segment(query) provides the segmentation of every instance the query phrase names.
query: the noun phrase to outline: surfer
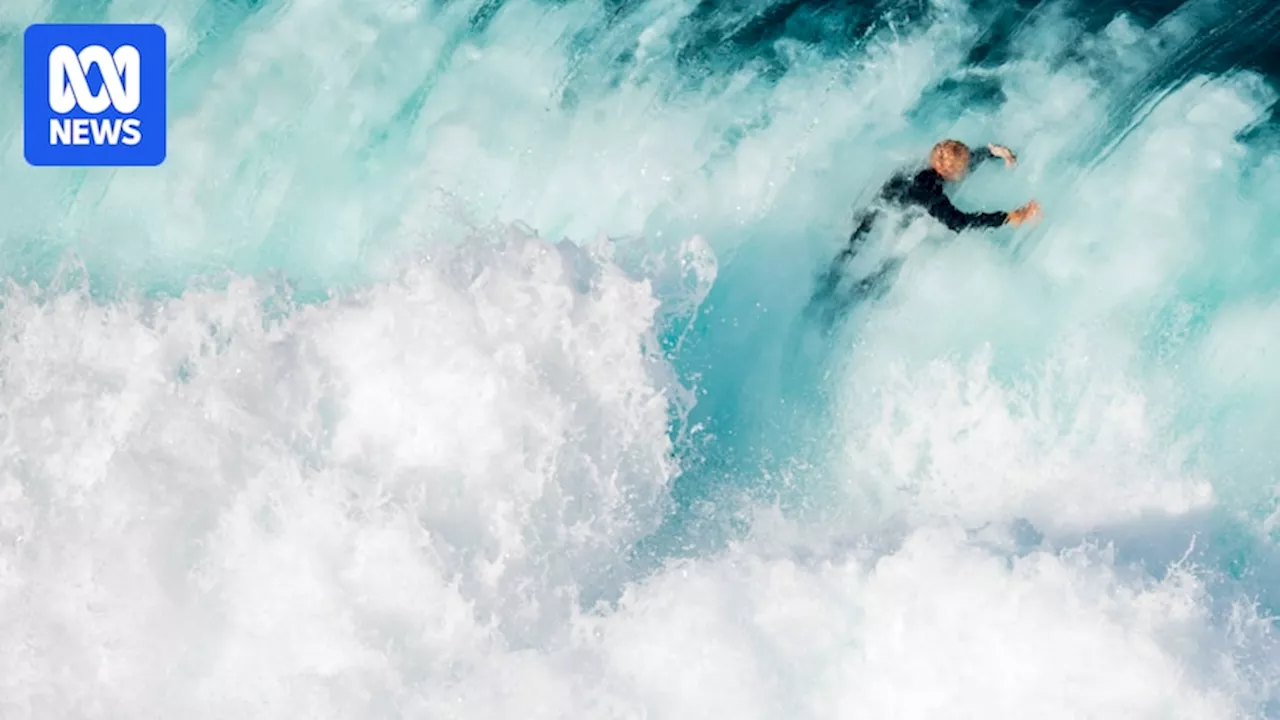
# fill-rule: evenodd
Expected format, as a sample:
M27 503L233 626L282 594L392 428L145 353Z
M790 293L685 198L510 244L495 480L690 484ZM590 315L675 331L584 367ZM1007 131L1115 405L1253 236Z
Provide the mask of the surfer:
M916 172L904 171L897 173L881 188L871 206L855 216L856 226L847 244L836 257L814 300L830 295L843 276L844 267L853 259L867 239L886 207L922 210L955 232L976 228L993 228L1008 224L1016 226L1039 215L1040 205L1034 200L1015 210L1004 212L965 212L957 209L944 192L944 183L962 181L973 165L997 158L1002 159L1009 168L1016 164L1016 157L1009 148L994 144L971 151L964 143L948 139L937 143L931 150L928 166ZM883 286L886 278L897 271L904 259L894 256L856 284L852 291L855 297L865 295L870 291Z

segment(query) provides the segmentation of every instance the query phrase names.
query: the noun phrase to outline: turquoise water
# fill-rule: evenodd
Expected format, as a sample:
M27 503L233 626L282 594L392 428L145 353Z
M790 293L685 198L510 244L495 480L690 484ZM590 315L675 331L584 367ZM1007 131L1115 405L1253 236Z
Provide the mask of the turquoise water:
M14 102L0 104L0 270L7 280L0 320L0 652L0 717L60 717L1279 717L1280 499L1273 428L1280 427L1280 204L1275 41L1280 13L1263 5L912 3L859 4L450 2L16 2L0 10L0 80ZM160 21L170 40L170 154L160 169L32 169L21 160L21 30L33 21ZM854 209L896 167L919 160L941 136L1014 147L1018 168L983 167L953 195L962 207L1010 208L1036 197L1045 215L1035 226L953 236L925 223L890 239L908 259L885 296L857 305L826 335L802 317L816 277L848 234Z

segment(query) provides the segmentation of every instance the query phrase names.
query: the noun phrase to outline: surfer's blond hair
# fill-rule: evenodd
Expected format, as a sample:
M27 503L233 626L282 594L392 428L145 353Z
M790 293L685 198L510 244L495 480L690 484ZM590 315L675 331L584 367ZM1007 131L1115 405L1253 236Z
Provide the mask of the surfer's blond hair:
M962 175L968 168L970 157L970 150L964 143L951 139L947 139L936 144L932 149L930 155L930 163L932 167L946 176Z

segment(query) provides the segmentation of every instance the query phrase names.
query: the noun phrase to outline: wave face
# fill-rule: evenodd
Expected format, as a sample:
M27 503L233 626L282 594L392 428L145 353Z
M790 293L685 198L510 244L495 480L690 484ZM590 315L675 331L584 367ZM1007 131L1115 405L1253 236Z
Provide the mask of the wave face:
M1280 138L1275 120L1278 10L1270 3L1024 3L569 2L6 0L0 10L0 82L18 98L22 29L32 21L159 21L169 33L169 159L158 169L43 170L22 163L20 102L0 103L0 273L0 716L7 718L1280 718L1280 454L1274 448L1280 414ZM906 263L883 295L856 305L826 334L803 315L817 276L849 234L852 211L889 175L943 137L1013 146L1020 166L982 168L953 195L962 207L1009 208L1035 196L1046 210L1037 226L953 235L929 227L903 235Z

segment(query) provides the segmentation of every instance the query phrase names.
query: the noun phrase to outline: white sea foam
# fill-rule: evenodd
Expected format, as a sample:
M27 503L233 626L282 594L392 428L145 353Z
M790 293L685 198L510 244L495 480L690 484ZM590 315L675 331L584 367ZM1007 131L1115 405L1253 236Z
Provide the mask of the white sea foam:
M398 281L275 320L264 315L256 285L238 280L227 292L192 291L171 302L97 305L72 292L43 302L16 291L4 307L4 585L7 704L44 718L66 711L131 714L145 707L133 693L166 695L166 672L203 679L211 669L251 697L278 672L330 675L417 636L464 634L463 647L497 631L507 646L541 642L568 616L578 585L608 582L630 541L653 529L671 471L667 433L671 380L650 351L654 302L645 283L628 280L610 266L574 264L557 247L513 233L509 242L409 267ZM194 702L189 684L177 696Z
M4 309L4 423L0 593L4 716L17 718L150 716L217 717L675 717L727 713L745 717L1026 716L1234 717L1263 691L1233 658L1267 639L1246 609L1235 637L1208 611L1203 589L1191 574L1175 573L1159 584L1113 569L1106 553L1034 554L1009 562L948 529L911 531L902 546L875 553L786 536L812 534L783 519L760 523L760 539L640 577L626 571L627 547L654 526L672 472L666 428L675 386L648 349L655 303L647 288L597 260L568 260L557 247L512 231L500 245L466 244L355 296L277 316L262 306L263 290L247 281L161 303L95 304L72 292L44 302L14 291ZM1004 467L1049 487L1071 475L1087 478L1090 453L1107 449L1065 439L1046 457L1029 451ZM631 580L620 602L584 612L576 597ZM1054 500L1116 501L1102 489L1040 494L1047 518ZM934 413L962 421L965 412L926 384L918 396L941 396ZM989 511L975 481L967 507ZM942 456L937 466L965 469L964 457ZM1024 444L1042 426L1024 418Z

